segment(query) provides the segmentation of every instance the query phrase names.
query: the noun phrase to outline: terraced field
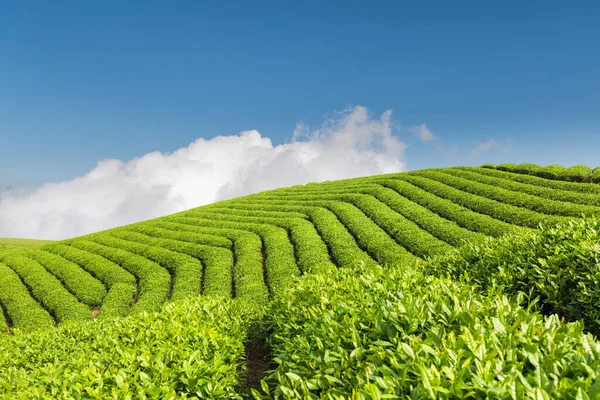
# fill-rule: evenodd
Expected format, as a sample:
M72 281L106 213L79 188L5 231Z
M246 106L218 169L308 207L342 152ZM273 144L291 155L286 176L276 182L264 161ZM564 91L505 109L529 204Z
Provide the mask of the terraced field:
M474 242L515 232L525 233L543 224L563 223L583 215L600 214L600 185L559 181L479 167L457 167L384 175L284 188L220 202L168 216L34 248L5 248L0 251L0 326L2 331L29 331L51 327L69 321L82 321L128 315L138 311L157 311L169 300L181 299L200 294L243 299L262 305L286 288L294 277L324 268L360 265L405 265L443 254L467 241Z
M43 240L29 239L7 238L0 238L0 249L10 248L15 247L37 247L54 242L51 240Z

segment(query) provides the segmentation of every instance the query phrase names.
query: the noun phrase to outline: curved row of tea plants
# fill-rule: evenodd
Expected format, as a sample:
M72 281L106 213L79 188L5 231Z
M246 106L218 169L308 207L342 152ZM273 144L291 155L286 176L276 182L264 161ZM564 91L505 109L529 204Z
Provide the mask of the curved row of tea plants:
M600 183L600 166L593 169L583 165L572 166L567 168L560 165L550 165L543 167L539 165L527 163L521 164L510 164L506 163L497 165L491 164L486 164L482 167L489 169L496 169L502 171L507 171L520 174L526 174L548 179L575 182L583 182Z
M134 311L156 311L166 302L201 294L240 298L264 305L298 276L323 266L384 265L406 265L444 254L465 242L481 242L487 237L498 237L511 233L527 233L541 224L555 224L600 210L600 204L589 187L600 188L592 184L564 182L490 169L465 167L391 174L282 188L217 203L168 216L29 249L1 252L0 258L26 289L20 296L30 297L26 304L37 303L56 324L69 320L82 320L127 315ZM0 303L7 330L36 328L11 303L8 295ZM48 326L47 318L41 318L40 327Z
M583 330L595 332L598 274L593 260L599 258L593 232L600 232L599 223L593 219L565 225L579 211L593 215L597 209L591 189L577 190L570 185L594 185L555 181L483 168L455 168L376 176L272 190L33 249L8 249L0 252L0 328L13 335L0 335L0 369L0 393L12 398L136 396L161 397L196 395L201 398L237 398L249 388L243 381L244 345L259 331L266 306L271 348L278 364L255 396L294 398L337 398L341 395L359 398L399 397L598 398L600 391L600 344ZM502 245L524 239L522 253L504 254ZM539 223L564 225L537 233ZM551 312L580 323L563 324ZM549 253L526 253L539 247ZM561 191L554 199L548 190Z

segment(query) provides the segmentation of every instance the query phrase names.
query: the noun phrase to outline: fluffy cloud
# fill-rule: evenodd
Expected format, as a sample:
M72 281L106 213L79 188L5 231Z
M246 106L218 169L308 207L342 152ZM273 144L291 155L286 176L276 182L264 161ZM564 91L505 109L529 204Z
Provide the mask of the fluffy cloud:
M491 139L485 142L484 142L477 145L472 149L472 153L476 155L493 149L498 149L507 152L511 149L511 144L508 140L505 142L500 142L494 139Z
M412 133L416 135L421 141L426 142L435 139L435 134L430 130L428 128L426 124L421 124L410 129Z
M371 117L366 108L358 106L340 113L324 123L322 127L312 131L300 124L296 127L291 142L274 146L270 139L253 129L231 136L218 136L211 139L198 139L186 147L171 153L153 152L126 162L115 159L102 160L87 174L67 182L49 183L27 193L5 192L0 199L0 237L27 237L45 239L63 239L177 212L217 201L284 186L378 174L405 171L403 158L406 145L393 135L390 119L392 111L387 111L378 118Z

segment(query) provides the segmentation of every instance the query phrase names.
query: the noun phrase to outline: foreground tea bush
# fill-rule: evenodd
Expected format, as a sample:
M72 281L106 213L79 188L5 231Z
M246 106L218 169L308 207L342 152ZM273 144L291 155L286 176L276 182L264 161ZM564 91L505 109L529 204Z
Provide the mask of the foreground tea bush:
M584 334L580 323L561 324L556 315L544 320L541 315L519 305L522 295L512 298L502 295L483 296L471 286L405 269L388 270L377 267L363 270L342 269L304 277L283 297L274 301L270 313L273 334L270 340L277 366L263 384L264 397L316 399L374 399L387 398L442 399L457 398L540 399L561 398L596 399L600 394L600 345L590 334Z
M507 293L527 292L533 298L538 297L544 313L556 313L570 320L584 320L587 329L596 335L600 334L600 247L600 218L588 218L581 220L574 220L562 225L551 227L543 227L539 230L520 235L510 235L497 239L488 239L482 243L466 245L428 263L425 270L436 275L448 275L453 278L467 277L470 282L479 285L484 291L493 286L502 286Z
M239 366L243 359L247 328L257 313L239 302L221 298L196 298L166 304L160 312L140 314L124 318L65 326L28 335L20 334L0 339L0 398L95 398L99 399L110 398L185 398L189 395L202 398L236 398Z

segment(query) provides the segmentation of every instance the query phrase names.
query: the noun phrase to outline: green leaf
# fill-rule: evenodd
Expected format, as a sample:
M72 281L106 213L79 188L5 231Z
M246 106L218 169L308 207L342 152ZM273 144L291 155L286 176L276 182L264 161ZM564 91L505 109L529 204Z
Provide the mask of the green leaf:
M285 375L293 381L300 381L303 379L300 376L292 372L286 372Z
M404 352L412 359L416 358L413 350L411 347L411 346L404 342L402 342L401 345Z

